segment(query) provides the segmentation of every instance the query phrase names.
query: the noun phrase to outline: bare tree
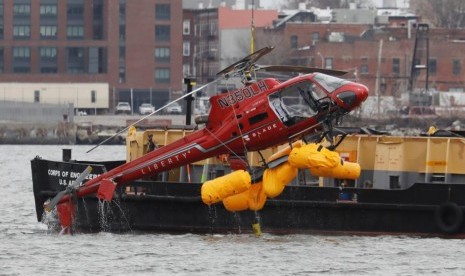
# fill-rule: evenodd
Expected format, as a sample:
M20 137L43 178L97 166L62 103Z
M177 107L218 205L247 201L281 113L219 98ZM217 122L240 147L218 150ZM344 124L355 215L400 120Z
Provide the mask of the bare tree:
M410 3L411 9L422 18L422 20L428 23L434 27L440 27L449 29L464 28L465 26L465 1L461 0L411 0Z
M260 63L265 64L271 64L276 65L289 64L291 57L291 52L289 49L289 44L285 41L284 37L281 33L263 29L259 29L255 34L255 50L268 46L274 46L275 48L271 53L263 57L260 61Z

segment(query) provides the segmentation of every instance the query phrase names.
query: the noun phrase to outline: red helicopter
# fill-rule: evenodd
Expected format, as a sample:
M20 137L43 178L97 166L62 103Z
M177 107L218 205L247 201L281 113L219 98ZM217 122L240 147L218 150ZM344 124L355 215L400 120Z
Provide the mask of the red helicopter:
M261 66L256 64L257 60L272 51L274 47L265 47L229 66L217 74L219 78L240 77L244 86L236 90L210 97L211 109L204 127L177 141L156 149L137 159L122 165L80 185L82 180L91 168L82 173L80 178L66 189L44 204L45 210L52 210L56 205L62 228L70 226L74 212L73 198L96 194L99 199L110 201L117 186L135 180L222 154L229 154L242 157L248 151L259 151L274 146L294 141L310 134L320 134L320 139L325 136L331 143L330 149L338 145L333 144L333 125L338 123L342 117L358 107L365 101L368 95L367 86L336 77L347 73L343 71L295 66ZM282 82L273 78L255 79L251 76L260 71L281 71L306 73ZM203 86L180 98L186 97L204 88ZM165 107L164 106L144 118L154 114Z

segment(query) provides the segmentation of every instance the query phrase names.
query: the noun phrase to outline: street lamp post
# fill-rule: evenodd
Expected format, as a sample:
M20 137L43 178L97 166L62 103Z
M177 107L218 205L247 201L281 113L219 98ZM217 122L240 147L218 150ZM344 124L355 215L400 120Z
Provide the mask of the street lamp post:
M192 102L194 99L193 95L190 95L186 97L186 125L191 125L192 107ZM188 85L187 86L187 90L186 93L189 94L193 89L194 84L195 86L195 79L193 78L184 78L184 84Z

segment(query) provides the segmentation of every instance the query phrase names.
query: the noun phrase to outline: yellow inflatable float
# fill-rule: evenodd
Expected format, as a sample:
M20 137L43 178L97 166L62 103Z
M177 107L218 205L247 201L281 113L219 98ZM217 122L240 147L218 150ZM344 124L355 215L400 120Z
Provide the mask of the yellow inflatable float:
M251 177L249 173L243 170L238 170L229 174L206 182L202 185L201 190L201 194L202 200L205 204L210 205L219 202L225 198L237 194L241 193L249 189L251 182Z
M341 159L338 153L334 151L331 151L319 144L313 143L297 148L295 148L290 152L288 161L291 166L302 169L309 169L312 175L319 177L330 177L340 179L357 179L360 175L361 169L359 164L357 163L345 161Z
M296 177L299 169L309 169L311 174L318 177L329 177L341 179L357 179L360 175L361 169L358 163L344 161L337 152L331 151L319 144L315 143L304 145L299 141L286 148L276 153L269 158L268 162L278 161L282 163L265 170L263 175L262 182L251 184L251 177L249 173L243 170L238 170L226 175L204 183L201 189L201 194L202 200L205 204L210 205L222 201L226 209L230 211L261 210L264 206L267 198L273 198L281 194L286 186Z

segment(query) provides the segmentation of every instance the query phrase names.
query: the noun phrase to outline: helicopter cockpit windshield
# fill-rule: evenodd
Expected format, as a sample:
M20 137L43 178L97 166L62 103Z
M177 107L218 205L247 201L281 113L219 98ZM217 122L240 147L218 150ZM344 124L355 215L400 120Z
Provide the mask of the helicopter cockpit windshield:
M321 85L328 93L332 93L334 91L338 88L348 83L349 81L339 78L319 73L316 73L313 78L313 80Z
M330 99L327 95L348 82L345 80L326 75L317 73L313 78L314 82L306 80L289 86L270 95L269 96L269 101L272 108L285 125L290 126L315 115L321 110L329 106Z
M318 111L318 100L326 97L326 93L309 80L306 80L287 87L274 93L269 95L269 101L272 108L285 125L290 126L315 115Z

